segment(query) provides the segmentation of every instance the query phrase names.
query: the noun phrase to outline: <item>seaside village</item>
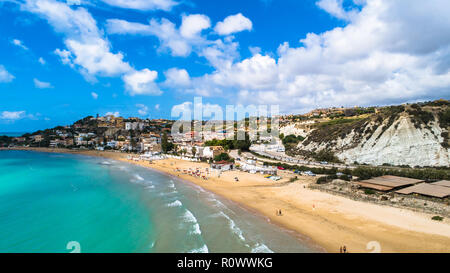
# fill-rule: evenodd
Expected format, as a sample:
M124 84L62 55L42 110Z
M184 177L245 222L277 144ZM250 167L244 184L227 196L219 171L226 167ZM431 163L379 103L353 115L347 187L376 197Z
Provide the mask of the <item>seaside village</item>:
M201 131L198 136L195 132L171 134L174 121L162 119L153 120L136 118L123 118L110 115L102 117L96 117L87 117L69 126L61 126L13 138L0 137L0 146L13 148L26 147L66 148L76 150L109 151L126 154L129 161L142 161L150 163L161 160L174 159L189 162L184 168L180 167L175 170L181 174L193 176L206 182L212 177L218 177L227 172L233 172L233 182L240 182L239 172L262 176L268 183L279 185L290 183L305 183L305 187L320 190L354 199L413 209L438 214L437 220L450 216L450 181L446 180L448 176L448 171L432 170L432 176L419 179L408 178L413 170L383 169L380 165L377 174L369 176L370 179L362 179L374 169L357 166L298 160L285 155L285 147L278 137L259 138L253 142L249 140L227 140L227 136L239 130L236 125L230 130ZM304 116L286 116L280 118L280 124L287 123L298 118L305 119L304 124L313 123L314 119L337 115L346 115L349 109L332 108L316 110ZM361 114L376 112L376 108L365 108ZM203 163L202 168L196 162Z

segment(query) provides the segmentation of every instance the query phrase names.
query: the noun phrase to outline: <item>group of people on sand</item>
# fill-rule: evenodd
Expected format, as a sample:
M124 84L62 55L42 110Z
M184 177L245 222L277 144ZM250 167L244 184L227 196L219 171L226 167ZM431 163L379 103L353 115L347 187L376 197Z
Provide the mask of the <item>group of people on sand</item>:
M190 167L189 170L184 169L181 171L182 170L178 168L177 167L175 171L178 172L199 178L203 179L204 180L208 180L207 174L208 175L210 175L209 170L207 167L205 170L205 175L198 167L196 170L192 170Z

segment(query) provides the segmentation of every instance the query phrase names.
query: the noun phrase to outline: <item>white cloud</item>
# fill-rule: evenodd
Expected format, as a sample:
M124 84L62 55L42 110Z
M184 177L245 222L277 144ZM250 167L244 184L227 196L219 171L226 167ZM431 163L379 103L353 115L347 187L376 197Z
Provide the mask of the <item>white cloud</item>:
M110 34L129 34L152 35L159 38L161 45L161 49L170 49L172 56L187 56L191 53L192 47L188 40L182 37L175 25L175 24L164 18L159 21L152 19L148 25L139 23L135 23L117 19L111 19L107 20L107 32Z
M247 18L240 13L237 13L239 14L229 16L225 18L226 19L222 22L217 23L215 30L218 34L223 35L228 35L234 33L241 32L246 30L251 31L253 26L251 20Z
M331 15L339 19L341 19L349 21L354 17L357 15L357 11L353 10L346 11L343 6L343 0L320 0L315 4L319 7L330 14Z
M110 52L110 45L106 40L99 38L92 38L92 39L81 41L70 39L66 41L66 45L72 54L69 57L71 63L82 67L82 72L89 74L87 75L112 76L119 76L132 70L131 66L127 63L123 61L123 53L117 53L115 54Z
M259 47L249 47L249 51L250 51L252 55L260 54L262 51L263 50Z
M114 6L122 8L138 10L146 11L151 10L163 10L167 11L178 4L178 2L171 0L101 0L104 2L112 6Z
M220 90L232 100L244 103L267 104L279 104L284 112L302 112L317 107L343 105L349 106L386 104L417 100L425 100L435 98L447 98L450 85L450 17L446 16L450 11L450 2L443 0L435 0L424 2L418 2L413 5L407 0L369 0L365 2L359 1L363 6L352 15L348 24L319 34L309 33L297 47L283 42L278 49L278 56L256 54L250 58L220 66L212 73L191 79L193 91L199 94L206 90L213 94Z
M171 112L172 118L179 118L181 114L181 119L189 120L192 116L194 112L194 107L196 111L201 111L202 116L206 118L216 118L223 119L223 112L224 112L221 106L217 104L203 103L200 102L195 104L191 102L187 101L182 103L178 105L174 105ZM222 116L216 116L217 113Z
M38 60L38 61L41 65L45 65L46 63L46 62L41 56Z
M33 79L35 87L41 89L45 89L52 88L54 87L50 84L52 83L40 81L39 80L35 78L36 79Z
M160 110L160 104L156 104L155 106L155 110L158 111Z
M211 27L211 23L209 17L199 14L195 14L193 15L184 15L182 18L182 23L180 27L180 33L184 38L191 39L198 37L198 36L201 32L203 30L207 29Z
M148 113L148 109L149 111L148 107L142 104L138 104L135 106L139 109L138 110L139 115L144 116L146 116Z
M162 92L154 81L155 81L158 75L157 71L151 71L148 69L143 69L143 70L130 73L123 76L123 81L124 79L126 89L132 96L137 95L161 95Z
M166 79L165 84L170 87L186 87L191 85L191 81L190 77L188 73L185 69L171 68L165 72Z
M181 113L185 113L187 115L181 118L190 119L191 117L192 109L191 111L192 102L185 102L183 103L178 105L174 105L172 108L171 113L172 118L174 118L179 117Z
M115 112L108 112L104 115L107 116L112 116L119 117L120 115L121 114L117 111Z
M129 78L124 75L132 75L138 73L129 63L124 61L124 56L121 52L113 53L111 44L103 35L103 31L98 29L97 23L90 13L83 7L70 6L65 3L52 0L27 0L20 6L24 10L36 14L43 18L58 32L64 34L64 43L67 49L56 49L54 54L58 55L63 63L80 70L81 74L89 81L95 81L95 77L99 76L104 77L112 77L123 76L123 78ZM114 2L118 5L131 5L129 6L144 4L144 1L109 1ZM155 6L163 5L165 1L152 1ZM147 88L141 88L142 92ZM135 95L140 92L134 92Z
M229 36L224 39L220 39L213 41L201 35L203 30L210 28L210 19L204 15L197 14L193 15L183 16L180 28L170 21L164 18L160 20L152 19L148 24L144 24L126 21L118 19L111 19L107 20L106 29L109 34L117 34L150 35L158 37L160 41L160 51L169 50L172 56L187 57L194 51L198 56L205 57L213 67L218 67L228 65L239 55L237 51L239 43L233 42L233 37Z
M96 92L91 92L91 95L94 100L97 100L99 96Z
M29 50L29 48L24 45L22 41L17 39L13 39L11 42L12 44L21 48L25 50Z
M21 119L27 116L25 111L3 111L2 113L1 111L0 119L7 120L16 120Z
M11 82L15 77L7 71L3 65L0 65L0 82Z

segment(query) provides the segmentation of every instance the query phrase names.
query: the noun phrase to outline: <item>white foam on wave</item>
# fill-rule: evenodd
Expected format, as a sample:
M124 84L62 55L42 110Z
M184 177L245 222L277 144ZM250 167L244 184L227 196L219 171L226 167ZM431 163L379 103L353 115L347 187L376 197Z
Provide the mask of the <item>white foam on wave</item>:
M198 223L195 223L193 226L191 232L190 230L190 234L192 234L201 235L202 233L200 227Z
M202 247L195 249L189 251L189 253L209 253L209 250L206 244L205 243Z
M172 202L166 205L169 207L181 207L183 205L181 201L177 200L173 202Z
M186 210L182 217L185 221L186 222L188 222L197 223L197 219L196 218L192 213L191 211L187 210Z
M244 236L242 231L228 215L221 211L216 215L226 218L228 220L229 226L232 232L238 236L239 238L240 239L245 242L246 240Z
M207 198L208 201L215 204L212 205L216 207L219 208L229 210L228 207L227 207L221 202L215 198L214 197L211 197Z
M252 248L251 253L274 253L271 249L264 244L262 243L257 243L253 249Z
M108 161L104 161L99 164L106 165L112 165L112 163Z
M140 181L144 181L145 179L138 174L135 174L134 177L135 178Z
M198 224L197 218L193 215L191 211L187 210L186 210L182 217L183 218L185 223L192 223L192 225L189 232L192 235L200 235L202 234L199 223Z

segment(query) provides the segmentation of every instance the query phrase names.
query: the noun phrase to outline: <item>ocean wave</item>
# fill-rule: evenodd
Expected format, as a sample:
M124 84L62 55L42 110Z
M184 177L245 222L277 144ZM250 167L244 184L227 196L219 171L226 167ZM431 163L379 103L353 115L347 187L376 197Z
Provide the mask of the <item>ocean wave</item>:
M192 224L189 231L189 234L194 235L200 235L202 234L199 223L198 224L197 218L193 215L191 211L187 210L186 210L182 217L184 219L184 223L190 223Z
M190 230L190 234L201 235L202 233L200 227L198 223L195 223L193 226L191 232Z
M208 202L213 203L213 206L219 208L229 211L229 208L227 207L221 202L215 198L214 197L210 197L205 200L210 201Z
M140 181L144 181L145 179L138 174L134 174L134 178L135 178Z
M189 253L209 253L209 252L208 248L206 244L205 243L202 247L195 249L190 250Z
M246 240L244 236L242 231L228 215L221 211L221 212L218 213L217 216L221 216L227 219L229 224L229 227L233 233L239 237L239 239L240 239L245 242Z
M103 165L112 165L112 163L108 161L104 161L99 164Z
M180 207L182 206L182 202L178 200L175 201L168 204L166 205L169 207Z
M260 243L257 243L253 249L252 248L251 253L274 253L271 249L264 244Z
M185 221L186 222L197 223L197 218L193 215L191 211L187 210L186 210L182 217Z

